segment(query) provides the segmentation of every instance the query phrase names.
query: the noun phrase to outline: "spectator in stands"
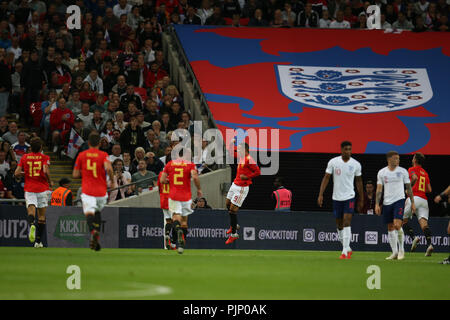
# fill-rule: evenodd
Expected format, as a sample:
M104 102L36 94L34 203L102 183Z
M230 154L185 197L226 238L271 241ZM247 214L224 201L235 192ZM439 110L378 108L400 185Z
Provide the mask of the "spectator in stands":
M0 117L0 137L2 137L7 131L8 133L8 122L5 116L1 116L3 117Z
M84 81L82 85L82 89L80 91L80 100L84 103L94 104L96 101L96 92L92 90L90 85L89 82L85 81Z
M59 52L55 54L54 63L54 67L50 75L53 78L57 77L56 78L55 90L56 89L61 89L64 83L69 83L69 85L72 81L71 72L69 68L69 67L64 64L62 64L62 56Z
M386 21L385 20L385 15L383 14L381 14L380 17L381 28L385 30L388 29L392 29L392 25Z
M274 188L275 186L275 191L272 192L272 198L274 205L275 211L289 211L291 210L292 200L292 192L286 188L284 186L284 179L281 177L276 177L273 183Z
M427 0L420 0L416 2L415 3L415 7L416 15L424 16L428 10L428 8L430 4Z
M138 114L139 114L139 110L137 109L136 105L132 100L128 105L128 110L124 115L124 120L129 121L133 117L137 118Z
M80 94L78 90L74 90L67 104L67 106L73 113L75 117L79 115L77 114L80 114L82 110L82 103L80 100Z
M23 69L23 64L19 59L15 63L14 71L11 75L11 80L12 88L10 100L10 110L12 114L20 115L20 119L25 119L27 112L25 109L25 105L23 108L22 105L21 100L24 89L22 86L21 76Z
M132 183L137 183L133 185L132 186L133 191L139 193L139 194L143 192L149 191L149 188L156 186L156 182L157 176L154 172L146 170L147 166L147 162L143 159L138 161L138 168L137 172L132 175Z
M204 24L207 25L211 25L222 26L226 25L226 23L224 19L223 20L222 11L220 5L215 5L213 9L213 13L211 16L207 18Z
M157 176L164 168L164 164L160 159L156 157L155 153L151 152L147 152L145 158L147 165L147 170L148 170L155 173Z
M83 81L89 74L89 73L86 69L86 63L84 60L80 60L78 64L79 65L74 68L74 71L72 75L72 79L75 80L80 76ZM81 88L76 88L79 89Z
M131 173L130 171L132 162L131 157L129 152L123 152L123 160L124 170Z
M282 18L286 25L293 27L296 22L297 16L297 14L292 10L292 6L290 2L289 1L285 1L284 4L284 9L282 12Z
M100 110L95 110L93 113L93 118L89 126L88 127L91 131L94 130L95 130L100 133L102 132L105 126L106 122L103 118L102 114Z
M140 14L140 12L139 7L135 5L134 7L133 5L131 12L128 14L127 19L127 24L134 30L136 30L142 22L146 21L145 20Z
M425 25L428 30L433 30L437 24L439 20L439 16L436 10L436 3L430 3L430 5L428 7L426 14L423 15Z
M106 99L104 95L102 94L98 94L96 95L95 104L91 105L91 111L95 112L93 111L99 110L102 114L106 111L105 102ZM106 119L104 116L104 120L106 121Z
M12 161L16 161L16 159L15 154L11 148L11 144L7 141L2 141L0 144L0 150L4 151L6 155L6 161L11 164Z
M201 5L202 6L198 9L196 14L200 17L202 26L203 25L205 25L208 18L213 15L215 9L211 8L211 4L209 0L202 0Z
M364 202L361 214L374 214L375 212L375 194L376 188L374 183L370 180L368 181L367 181L365 185Z
M367 16L366 16L365 12L361 12L358 17L358 21L354 24L354 28L359 29L367 29L367 25L366 24L367 20Z
M113 7L113 12L116 17L119 18L124 14L127 15L132 11L132 5L128 4L127 0L119 0L117 4Z
M163 112L161 116L161 129L159 130L166 132L166 135L169 131L173 131L175 128L171 121L170 116L171 115L167 112Z
M386 21L393 25L393 24L398 18L397 13L396 13L392 4L387 4L386 7L385 18L386 16Z
M445 32L450 30L450 25L448 19L449 18L445 15L441 15L439 20L434 28L435 31L438 31Z
M119 75L117 78L117 83L112 87L112 91L115 93L119 94L119 97L125 93L126 93L127 87L126 79L124 75Z
M299 27L317 27L319 24L319 16L316 12L312 10L312 4L310 3L306 3L304 11L300 12L297 23Z
M197 10L194 6L190 5L189 4L187 11L183 24L197 25L201 25L202 23L201 18L196 14L196 10Z
M117 143L113 145L111 149L111 154L109 155L109 159L111 163L115 161L116 159L120 159L123 160L123 157L121 153L121 147L119 143Z
M192 205L192 209L212 209L212 207L207 204L207 201L205 197L201 197L194 200Z
M273 18L270 23L270 26L273 27L285 27L286 25L284 19L283 21L282 13L280 9L276 9L273 14Z
M121 131L119 132L123 132L127 126L129 122L125 122L124 119L124 115L122 111L118 111L115 113L115 117L114 128L116 129Z
M329 17L329 11L327 10L323 10L322 13L322 18L320 18L319 23L319 28L329 28L332 21Z
M143 112L139 111L138 110L136 117L138 122L138 126L142 128L143 132L146 133L150 128L151 130L151 123L145 121L144 115Z
M130 102L134 102L134 103L138 110L142 110L142 100L140 95L134 92L134 85L128 83L127 87L126 92L121 95L120 98L120 105L119 109L122 111L126 110L126 109L129 105Z
M16 122L12 121L9 124L8 128L8 132L4 133L2 137L3 140L9 142L10 146L18 141L18 127Z
M412 23L410 21L406 20L406 18L403 12L399 11L401 12L398 12L398 20L393 23L392 28L395 29L408 30L412 30L414 27Z
M166 73L165 74L163 77L163 79L168 76L169 70L170 72L170 67L166 60L165 61L164 55L162 50L156 50L155 55L155 61L157 64L159 69Z
M93 114L94 113L90 112L90 107L89 103L83 102L81 108L81 113L80 113L76 116L83 121L83 126L84 128L88 128L90 125L93 119Z
M254 27L262 27L267 26L269 25L268 21L263 18L263 13L261 9L260 8L256 8L252 17L250 20L248 25Z
M135 149L140 146L144 145L145 141L145 137L143 132L141 128L137 124L137 119L134 117L132 117L128 125L121 135L121 145L123 150L127 150L132 154L134 154Z
M118 158L112 162L114 172L113 181L117 187L120 187L131 183L131 174L124 170L124 164L122 159ZM117 190L110 191L108 202L110 202L126 198L132 194L132 187L125 187Z
M428 31L424 23L423 17L421 15L417 15L416 17L416 21L414 29L411 31L416 32L421 32Z
M6 152L2 150L0 150L0 170L1 180L5 180L4 179L10 167L9 163L6 160Z
M344 12L342 11L338 11L336 15L336 20L332 22L331 21L330 28L335 29L347 29L351 28L350 22L344 20Z
M21 157L25 154L29 152L30 148L30 146L26 141L27 136L26 136L25 132L19 130L18 135L18 141L15 143L11 145L11 149L14 151L15 155L17 161L20 162Z
M92 91L102 94L104 93L103 88L103 83L102 79L98 77L98 72L96 69L92 69L89 73L89 74L84 80L84 82L88 82Z
M144 115L144 119L146 122L153 123L154 121L159 119L159 113L156 102L150 99L146 99L148 100L145 103Z
M356 24L358 20L358 16L356 16L354 15L351 7L350 6L346 6L344 10L344 20L349 22L351 28L353 28L355 24Z
M59 152L61 146L61 142L64 141L65 134L70 130L74 123L75 118L71 110L66 107L66 101L63 97L58 100L57 108L51 112L50 119L50 125L52 133L52 138L53 152Z
M105 123L104 129L102 130L101 135L102 139L104 137L109 142L107 143L111 143L113 138L114 122L111 120L107 120Z

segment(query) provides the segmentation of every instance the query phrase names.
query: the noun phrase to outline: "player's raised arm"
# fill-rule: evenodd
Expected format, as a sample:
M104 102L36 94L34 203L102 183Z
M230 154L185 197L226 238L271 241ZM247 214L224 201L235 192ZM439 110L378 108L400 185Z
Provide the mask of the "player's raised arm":
M322 207L323 203L323 194L329 182L331 175L330 173L325 173L325 174L321 182L319 194L317 201L319 207Z
M191 175L193 179L195 185L197 189L197 197L199 198L203 196L203 194L201 188L200 182L197 170L191 170Z

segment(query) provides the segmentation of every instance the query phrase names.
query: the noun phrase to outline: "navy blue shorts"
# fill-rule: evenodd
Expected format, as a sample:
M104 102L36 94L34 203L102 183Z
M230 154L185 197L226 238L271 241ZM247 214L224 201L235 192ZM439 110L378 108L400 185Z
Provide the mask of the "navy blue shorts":
M353 198L348 200L342 201L337 201L333 200L333 212L334 216L338 219L342 219L344 214L352 214L354 213L355 203L355 198Z
M401 199L389 205L383 205L382 210L383 220L385 224L392 223L394 219L398 219L403 220L404 210L405 200Z

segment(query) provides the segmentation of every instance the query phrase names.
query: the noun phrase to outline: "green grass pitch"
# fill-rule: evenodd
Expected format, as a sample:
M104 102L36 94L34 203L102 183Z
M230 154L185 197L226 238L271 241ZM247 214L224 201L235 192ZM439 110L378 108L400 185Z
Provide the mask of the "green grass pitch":
M96 252L87 249L0 247L0 300L9 299L183 299L191 300L204 299L218 300L233 299L273 299L278 300L295 299L450 299L450 266L439 264L448 254L435 254L431 257L424 257L422 253L407 253L404 261L386 261L387 252L355 252L351 260L338 260L339 252L297 251L230 250L186 250L182 256L176 252L159 249L106 249ZM81 290L68 290L66 283L71 274L66 273L69 265L78 265L81 273ZM368 277L367 268L371 265L379 266L381 274L381 289L369 290L366 285Z

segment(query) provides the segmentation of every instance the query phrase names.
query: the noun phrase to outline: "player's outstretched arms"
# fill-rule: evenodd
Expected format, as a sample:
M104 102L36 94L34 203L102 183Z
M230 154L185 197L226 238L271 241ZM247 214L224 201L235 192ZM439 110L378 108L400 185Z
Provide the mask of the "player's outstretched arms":
M325 173L325 174L322 180L320 188L319 195L317 201L318 206L321 207L322 207L323 203L323 194L329 182L329 180L331 176L331 174Z

